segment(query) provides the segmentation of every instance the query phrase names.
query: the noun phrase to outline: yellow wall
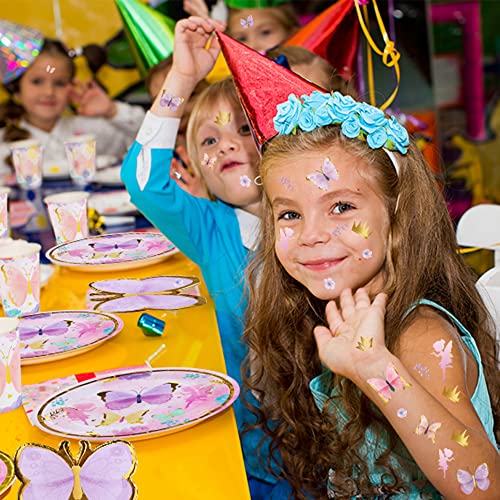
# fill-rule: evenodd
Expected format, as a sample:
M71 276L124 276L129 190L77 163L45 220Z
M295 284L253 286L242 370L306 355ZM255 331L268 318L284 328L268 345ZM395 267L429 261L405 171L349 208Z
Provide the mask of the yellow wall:
M61 14L62 42L70 48L85 45L91 43L103 44L117 33L123 26L114 0L0 0L0 17L4 19L35 28L41 31L45 36L57 38L53 4L59 4ZM106 86L113 96L140 80L137 70L117 70L105 65L99 72L98 77ZM79 69L78 78L87 79L90 74L84 62L76 60Z

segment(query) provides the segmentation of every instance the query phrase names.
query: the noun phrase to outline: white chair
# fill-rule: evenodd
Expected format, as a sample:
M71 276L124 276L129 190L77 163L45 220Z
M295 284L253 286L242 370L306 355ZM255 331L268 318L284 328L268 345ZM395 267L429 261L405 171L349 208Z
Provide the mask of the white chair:
M456 233L457 241L460 246L475 247L493 250L495 259L494 267L490 269L481 276L476 283L476 287L480 294L496 325L497 338L500 340L500 205L483 204L475 206L466 211L458 223Z

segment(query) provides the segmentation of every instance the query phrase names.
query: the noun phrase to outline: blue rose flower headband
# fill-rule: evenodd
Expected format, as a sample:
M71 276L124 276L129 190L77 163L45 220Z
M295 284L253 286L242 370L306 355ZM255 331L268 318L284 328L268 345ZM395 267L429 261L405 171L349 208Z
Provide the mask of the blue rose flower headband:
M275 130L281 135L295 134L298 129L307 132L326 125L341 125L342 134L347 137L365 140L370 148L375 149L383 148L393 164L397 173L399 173L399 167L396 157L391 151L397 151L402 154L406 154L409 143L409 136L407 130L393 117L387 118L382 110L363 102L357 102L352 97L343 95L338 92L331 94L314 91L309 95L303 95L299 98L294 94L290 94L287 101L277 105L277 113L273 120Z

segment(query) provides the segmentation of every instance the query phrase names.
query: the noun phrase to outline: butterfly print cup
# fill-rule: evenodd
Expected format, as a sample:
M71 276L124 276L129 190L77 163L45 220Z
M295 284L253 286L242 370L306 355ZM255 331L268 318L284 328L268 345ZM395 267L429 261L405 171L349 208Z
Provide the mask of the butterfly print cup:
M49 215L56 239L57 244L70 242L88 237L88 230L87 207L89 193L82 191L75 191L51 195L43 199L47 205Z
M20 406L22 401L21 391L20 343L19 335L17 331L18 321L16 318L0 318L0 413L15 409Z
M33 140L24 140L10 143L10 147L18 185L23 189L35 189L41 186L42 180L43 147L39 141Z
M96 140L94 135L82 135L80 136L73 136L64 142L65 150L69 165L69 170L70 176L75 184L80 185L85 185L91 182L95 175L96 165Z
M7 238L9 233L8 210L8 196L10 192L10 188L6 187L0 187L0 238Z
M12 242L0 246L0 292L3 308L6 316L19 316L25 314L34 313L39 311L40 303L40 252L41 246L36 243L29 243L22 240L12 240Z

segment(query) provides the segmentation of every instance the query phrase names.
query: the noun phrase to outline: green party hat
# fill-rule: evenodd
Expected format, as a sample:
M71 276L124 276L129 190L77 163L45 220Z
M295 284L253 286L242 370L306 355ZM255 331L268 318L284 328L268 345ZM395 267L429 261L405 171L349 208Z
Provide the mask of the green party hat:
M143 76L147 75L148 70L162 60L171 55L173 51L175 22L157 11L141 3L137 0L114 0L117 6L123 21L125 33L138 68Z
M290 0L225 0L226 4L229 8L239 9L262 8L276 7L277 6L286 3L290 3Z

